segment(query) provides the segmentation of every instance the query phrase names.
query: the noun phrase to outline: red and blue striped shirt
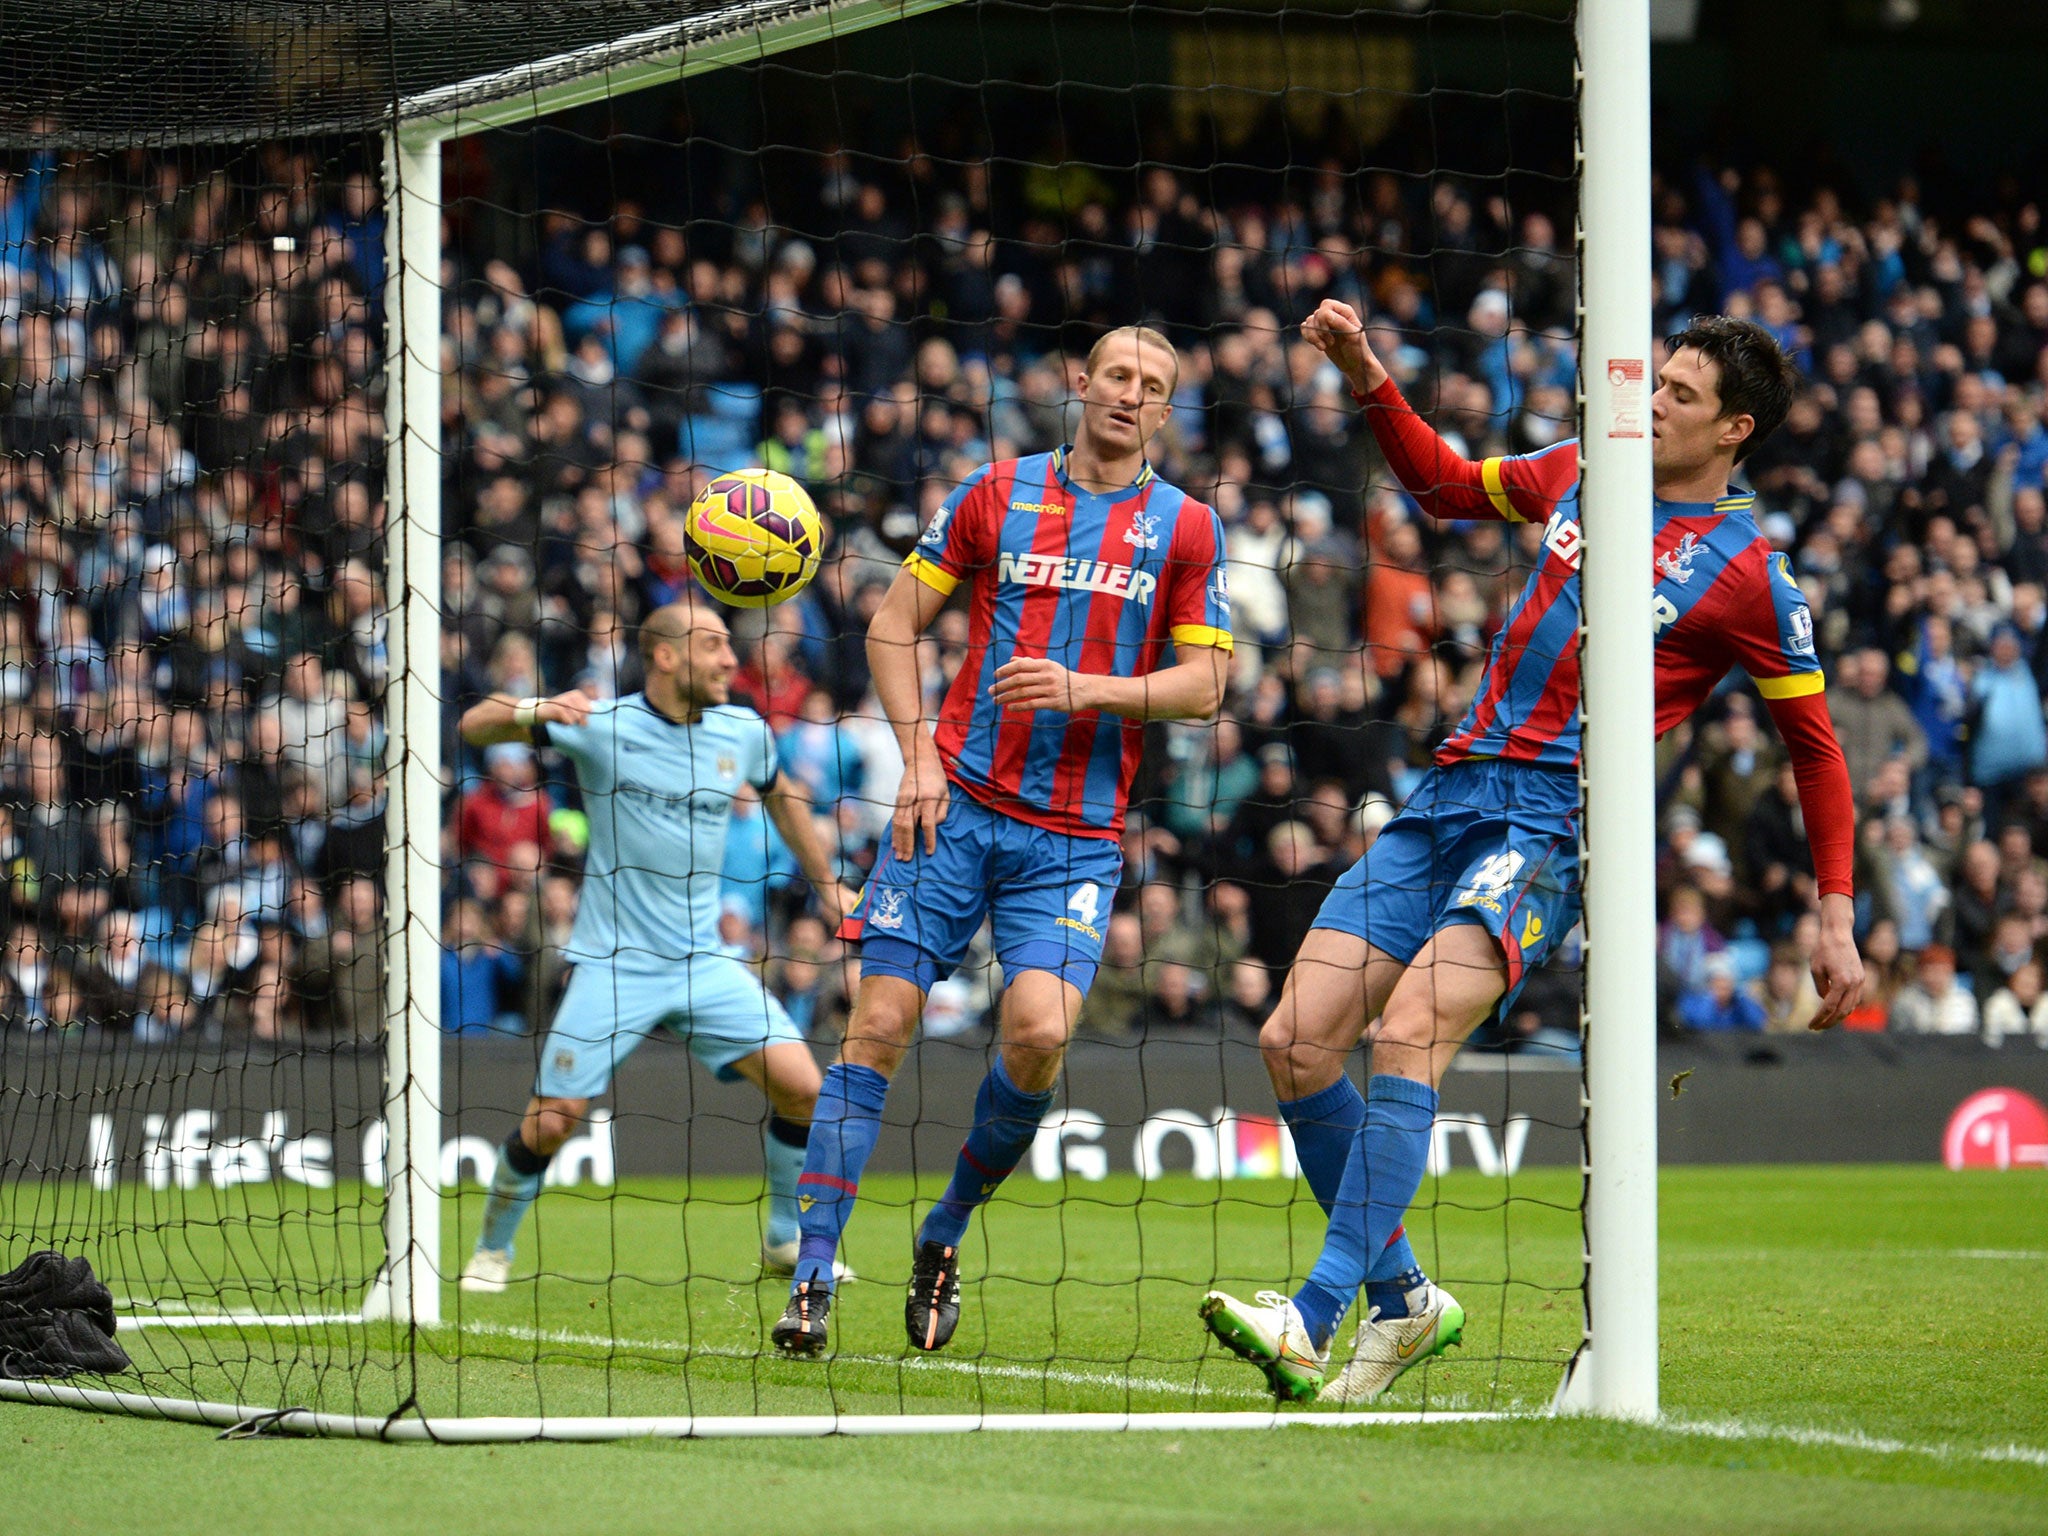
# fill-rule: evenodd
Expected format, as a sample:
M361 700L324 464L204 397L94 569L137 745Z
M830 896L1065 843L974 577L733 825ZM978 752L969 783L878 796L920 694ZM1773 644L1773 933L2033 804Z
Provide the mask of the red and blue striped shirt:
M970 582L968 652L943 704L934 737L950 780L975 799L1016 819L1068 835L1120 839L1130 790L1142 751L1142 722L1094 713L1002 711L988 695L996 669L1014 657L1049 657L1076 672L1141 677L1166 665L1169 645L1232 648L1222 529L1214 512L1144 468L1132 485L1109 495L1087 492L1068 478L1065 449L978 468L935 514L905 566L916 578L943 594Z

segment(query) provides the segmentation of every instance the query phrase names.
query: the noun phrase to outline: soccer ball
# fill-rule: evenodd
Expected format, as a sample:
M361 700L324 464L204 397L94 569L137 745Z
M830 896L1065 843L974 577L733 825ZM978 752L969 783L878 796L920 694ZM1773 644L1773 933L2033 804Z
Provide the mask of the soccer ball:
M765 608L786 600L802 590L816 573L823 547L823 528L810 496L793 478L773 470L749 469L722 474L712 481L690 507L686 521L691 569L700 583L719 601L741 608Z

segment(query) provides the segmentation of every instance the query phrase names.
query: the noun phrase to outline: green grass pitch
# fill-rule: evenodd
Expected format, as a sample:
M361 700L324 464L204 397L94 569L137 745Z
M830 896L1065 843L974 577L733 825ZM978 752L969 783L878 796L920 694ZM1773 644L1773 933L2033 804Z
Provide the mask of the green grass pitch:
M39 1530L191 1532L484 1530L981 1531L2030 1531L2048 1530L2048 1187L2038 1171L1965 1176L1933 1168L1689 1168L1662 1176L1663 1427L1527 1418L1502 1423L1277 1431L437 1448L334 1442L217 1442L202 1428L0 1404L0 1480ZM1320 1240L1321 1215L1282 1185L1115 1181L1072 1188L1013 1184L970 1238L965 1315L955 1346L941 1360L905 1359L899 1312L914 1205L908 1179L873 1178L849 1234L849 1258L868 1278L847 1288L835 1316L838 1358L826 1366L766 1359L759 1348L784 1288L754 1280L757 1192L732 1181L627 1181L611 1198L551 1191L521 1241L521 1281L502 1297L448 1296L450 1320L409 1360L383 1331L354 1327L124 1331L145 1383L163 1393L385 1413L410 1393L432 1414L678 1414L1259 1408L1257 1375L1208 1347L1193 1306L1212 1276L1244 1289L1300 1277ZM38 1232L92 1258L118 1295L173 1310L346 1311L376 1259L375 1210L350 1189L283 1195L272 1185L179 1194L0 1185L0 1233ZM1403 1380L1384 1407L1536 1411L1579 1332L1577 1177L1527 1170L1506 1184L1466 1173L1432 1181L1410 1229L1426 1262L1468 1306L1465 1347ZM475 1230L479 1194L449 1201L451 1268ZM225 1292L201 1276L240 1276Z

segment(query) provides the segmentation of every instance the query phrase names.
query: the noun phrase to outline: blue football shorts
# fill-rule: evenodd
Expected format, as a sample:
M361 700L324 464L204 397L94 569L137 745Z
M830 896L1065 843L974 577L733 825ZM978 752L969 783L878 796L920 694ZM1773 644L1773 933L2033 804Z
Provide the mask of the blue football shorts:
M899 976L925 991L958 968L985 917L992 917L995 952L1008 984L1026 969L1048 971L1086 993L1100 963L1109 916L1122 874L1121 846L1111 839L1069 836L1034 826L983 806L956 786L930 855L920 845L909 860L898 860L887 843L842 934L860 939L863 975Z
M693 1056L724 1081L736 1080L735 1064L771 1044L805 1041L777 999L765 990L753 971L731 955L707 951L658 970L628 970L603 964L579 963L574 968L543 1047L536 1093L545 1097L594 1098L606 1090L616 1069L655 1028L663 1028L687 1042Z
M1477 760L1429 770L1397 818L1387 824L1365 856L1339 877L1312 926L1355 935L1402 963L1411 962L1431 936L1456 922L1480 923L1496 938L1506 961L1510 987L1500 1006L1509 1006L1527 976L1576 925L1581 915L1579 788L1575 773L1498 760Z

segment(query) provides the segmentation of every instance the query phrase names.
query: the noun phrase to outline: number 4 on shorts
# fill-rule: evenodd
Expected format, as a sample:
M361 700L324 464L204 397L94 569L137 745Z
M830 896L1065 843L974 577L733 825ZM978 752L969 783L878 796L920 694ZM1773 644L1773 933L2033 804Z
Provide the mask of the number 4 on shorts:
M1092 881L1078 886L1066 905L1078 925L1092 932L1095 930L1100 896L1099 886Z

